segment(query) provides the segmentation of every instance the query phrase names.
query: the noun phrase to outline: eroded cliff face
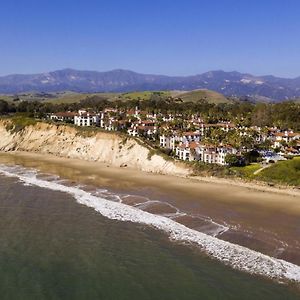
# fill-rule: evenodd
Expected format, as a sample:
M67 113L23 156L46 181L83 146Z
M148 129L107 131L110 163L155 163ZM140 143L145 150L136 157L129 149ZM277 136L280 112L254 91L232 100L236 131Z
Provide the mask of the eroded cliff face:
M171 161L167 161L162 157L158 155L154 155L150 157L148 149L138 143L135 139L121 137L119 134L104 132L97 132L90 136L86 136L75 128L69 126L48 124L40 122L34 125L27 126L16 133L12 128L11 120L0 120L0 151L23 151L50 154L63 157L102 162L115 166L126 166L147 172L151 172L163 174L185 176L189 174L189 170L182 165Z

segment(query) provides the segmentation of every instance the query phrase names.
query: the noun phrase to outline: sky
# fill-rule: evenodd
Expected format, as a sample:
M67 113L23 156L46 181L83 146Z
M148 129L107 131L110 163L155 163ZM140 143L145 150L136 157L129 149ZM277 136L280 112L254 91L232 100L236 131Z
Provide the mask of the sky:
M92 0L1 0L0 7L0 75L20 73L33 73L46 72L66 68L103 71L115 69L126 69L144 73L172 75L192 75L214 70L237 71L259 75L270 74L283 77L300 77L300 0L140 0L112 0L108 1Z

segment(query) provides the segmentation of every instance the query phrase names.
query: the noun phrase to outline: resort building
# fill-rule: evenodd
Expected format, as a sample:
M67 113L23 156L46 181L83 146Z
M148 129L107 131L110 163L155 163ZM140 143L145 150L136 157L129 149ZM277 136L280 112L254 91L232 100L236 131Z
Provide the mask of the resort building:
M62 122L66 122L73 123L76 115L76 113L72 112L57 112L59 113L54 113L50 115L50 120Z
M99 115L94 113L90 113L84 110L80 110L79 109L78 114L75 115L74 119L74 123L75 125L84 127L85 126L99 126L99 119L100 121Z

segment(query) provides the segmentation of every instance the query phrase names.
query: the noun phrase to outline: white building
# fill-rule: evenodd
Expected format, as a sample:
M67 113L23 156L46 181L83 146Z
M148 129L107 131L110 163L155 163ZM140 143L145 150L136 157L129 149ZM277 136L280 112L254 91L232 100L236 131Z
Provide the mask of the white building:
M161 148L172 149L173 151L175 150L175 146L176 138L175 136L167 136L163 134L159 137L160 145ZM179 142L179 139L178 140Z
M213 164L226 165L226 158L227 154L237 154L237 150L229 146L222 146L216 147L214 146L204 145L197 142L192 142L188 143L181 143L176 149L176 155L180 160L191 161L201 161L205 163Z
M77 115L75 115L74 119L74 123L75 125L84 127L87 126L99 126L99 116L98 114L90 113L84 110L79 110Z
M54 121L67 122L74 122L74 119L76 115L76 113L72 112L56 112L58 113L53 113L50 115L50 119Z
M300 138L300 133L295 133L292 131L287 131L283 132L279 132L275 133L274 149L275 148L280 148L282 142L288 143L294 140L299 140Z

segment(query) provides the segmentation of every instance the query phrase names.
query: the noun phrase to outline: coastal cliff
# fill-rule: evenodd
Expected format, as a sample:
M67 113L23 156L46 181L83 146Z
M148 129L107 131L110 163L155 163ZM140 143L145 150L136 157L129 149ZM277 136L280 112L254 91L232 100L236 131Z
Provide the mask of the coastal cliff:
M134 139L114 133L95 131L83 131L73 127L65 125L57 125L40 122L30 125L24 126L23 128L16 130L16 125L10 119L6 120L0 120L0 151L23 151L50 154L62 157L93 161L103 162L113 166L125 166L147 172L183 176L187 176L190 171L181 164L166 160L160 155L152 154L150 150Z

